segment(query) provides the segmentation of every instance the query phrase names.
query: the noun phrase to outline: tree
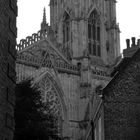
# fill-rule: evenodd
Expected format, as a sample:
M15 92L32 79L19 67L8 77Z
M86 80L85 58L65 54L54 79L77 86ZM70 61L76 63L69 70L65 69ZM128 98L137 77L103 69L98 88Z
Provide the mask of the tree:
M21 83L17 84L15 92L16 96L15 115L15 129L14 140L38 140L45 140L51 138L55 139L56 137L57 139L57 117L53 115L53 114L50 109L50 104L48 103L43 103L41 99L42 99L41 93L39 90L39 89L38 85L36 85L32 86L32 80L28 79L29 80L22 81Z

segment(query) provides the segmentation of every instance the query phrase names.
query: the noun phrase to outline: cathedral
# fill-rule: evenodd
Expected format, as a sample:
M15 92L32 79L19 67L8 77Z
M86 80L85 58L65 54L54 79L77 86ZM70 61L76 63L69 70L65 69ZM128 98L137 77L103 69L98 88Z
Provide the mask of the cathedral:
M43 19L41 23L41 27L39 31L21 40L19 44L16 47L17 51L16 70L17 75L16 76L17 83L28 78L34 78L34 82L39 83L44 102L49 101L52 106L52 110L59 119L58 130L60 138L71 140L81 140L86 137L89 128L91 124L90 121L94 114L93 110L93 106L100 96L99 91L107 85L111 79L110 73L119 60L120 56L120 33L119 26L116 22L116 0L50 0L50 26L46 21L46 13L44 8ZM99 125L102 125L103 118L99 116ZM96 131L99 133L100 129ZM98 140L102 139L100 136Z

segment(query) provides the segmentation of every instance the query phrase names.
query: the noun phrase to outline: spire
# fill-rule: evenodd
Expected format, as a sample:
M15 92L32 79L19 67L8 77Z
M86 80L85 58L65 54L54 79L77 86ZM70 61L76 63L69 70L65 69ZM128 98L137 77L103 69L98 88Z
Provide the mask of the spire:
M46 10L44 6L43 15L43 19L41 25L41 31L45 31L47 26L48 26L47 22L46 21Z
M43 22L46 23L46 8L44 6L43 18Z

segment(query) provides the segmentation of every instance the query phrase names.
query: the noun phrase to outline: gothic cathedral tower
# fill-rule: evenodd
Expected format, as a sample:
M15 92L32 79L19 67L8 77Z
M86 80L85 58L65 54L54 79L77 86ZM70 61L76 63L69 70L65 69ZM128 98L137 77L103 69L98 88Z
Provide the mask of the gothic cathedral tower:
M116 58L120 55L120 41L119 34L120 32L118 24L116 22L116 1L114 0L50 0L50 24L56 35L59 43L63 44L64 48L69 48L70 57L74 60L75 60L88 56L92 59L96 60L102 59L104 63L104 64L109 65L114 63Z

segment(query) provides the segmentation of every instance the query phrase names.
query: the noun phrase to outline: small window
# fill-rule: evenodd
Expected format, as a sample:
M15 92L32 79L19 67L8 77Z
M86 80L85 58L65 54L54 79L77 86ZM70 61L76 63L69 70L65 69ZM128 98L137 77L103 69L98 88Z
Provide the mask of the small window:
M66 11L63 18L63 44L67 43L70 39L70 17L68 13Z

